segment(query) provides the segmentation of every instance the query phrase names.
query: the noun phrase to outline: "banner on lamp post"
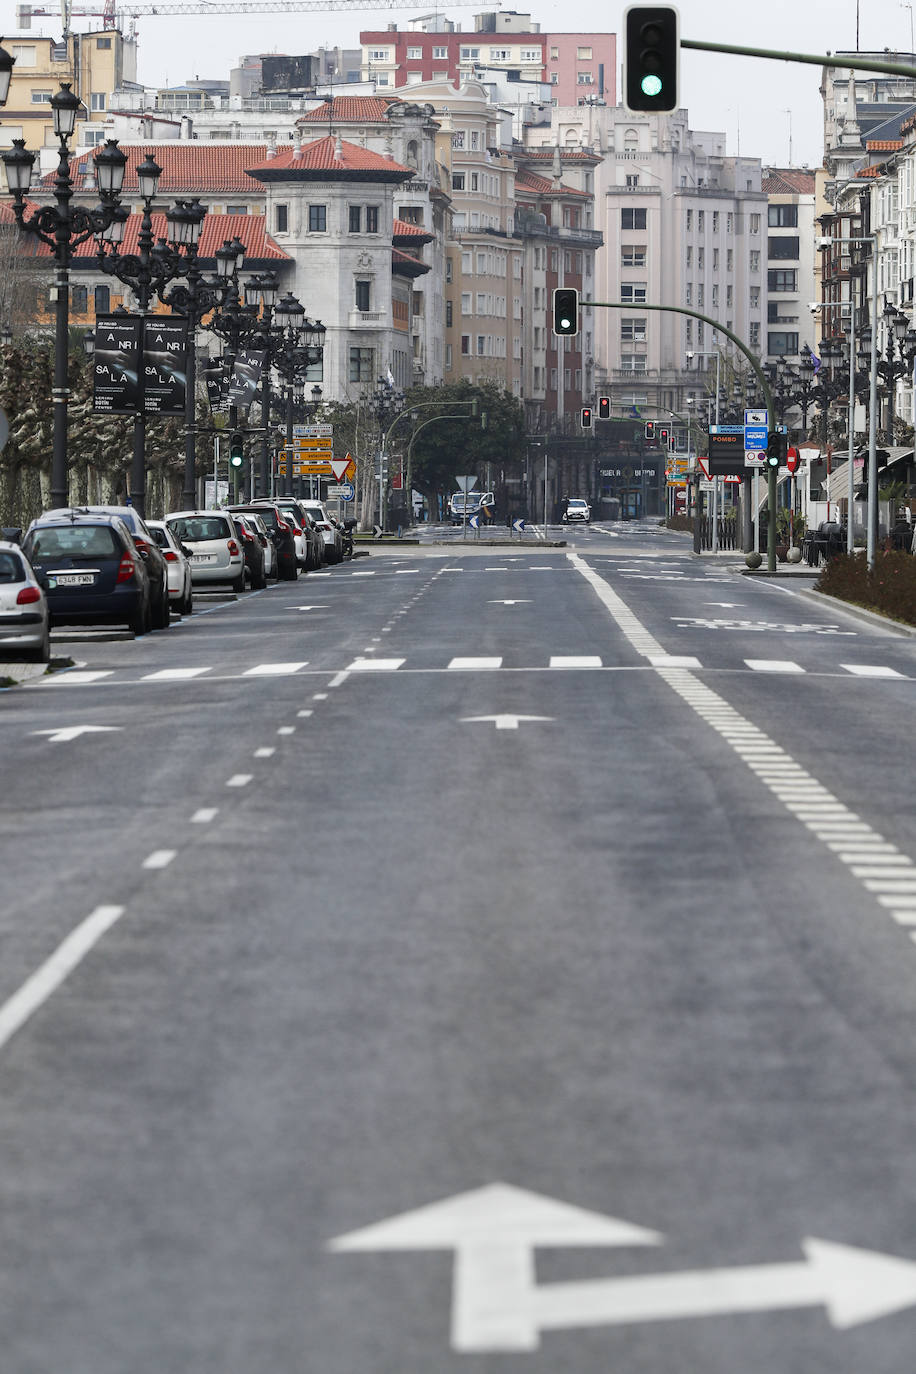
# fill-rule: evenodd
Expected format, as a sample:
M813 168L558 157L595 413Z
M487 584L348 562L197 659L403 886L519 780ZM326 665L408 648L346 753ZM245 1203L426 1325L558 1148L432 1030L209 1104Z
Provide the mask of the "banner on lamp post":
M95 413L133 414L140 408L142 395L141 358L141 321L139 317L126 315L101 315L96 319L96 340L93 358L93 409Z
M143 409L147 415L184 415L186 398L188 330L185 321L145 317L143 321Z
M238 355L235 361L228 391L228 403L237 407L241 410L247 410L255 396L260 380L265 357L265 349L243 349Z

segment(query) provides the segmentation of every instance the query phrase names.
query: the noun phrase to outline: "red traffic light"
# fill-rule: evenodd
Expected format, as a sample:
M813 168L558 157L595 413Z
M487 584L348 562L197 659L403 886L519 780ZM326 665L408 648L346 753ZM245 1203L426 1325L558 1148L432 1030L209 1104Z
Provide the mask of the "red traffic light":
M611 405L610 398L606 396L599 396L598 401L598 417L603 420L610 419L610 407Z
M592 408L588 406L581 408L580 422L582 428L592 428Z

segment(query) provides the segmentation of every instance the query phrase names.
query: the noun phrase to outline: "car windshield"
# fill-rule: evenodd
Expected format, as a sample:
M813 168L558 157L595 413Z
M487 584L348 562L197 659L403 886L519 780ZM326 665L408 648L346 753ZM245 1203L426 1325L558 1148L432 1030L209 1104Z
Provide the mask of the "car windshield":
M30 537L27 551L32 561L65 557L77 560L84 559L91 560L119 556L122 551L113 529L107 525L90 525L76 524L37 529Z
M569 508L584 508L587 504L583 499L573 499L568 502Z
M453 505L458 509L464 508L465 504L469 505L477 505L480 501L480 493L475 492L467 495L460 493L453 496L452 501Z
M12 583L24 581L25 577L24 569L21 561L15 554L4 551L0 553L0 583Z
M192 543L228 539L233 536L228 520L219 516L201 516L189 518L179 518L168 522L174 533L181 539Z
M278 519L276 510L272 508L263 508L258 510L258 516L269 529L275 529L278 523Z

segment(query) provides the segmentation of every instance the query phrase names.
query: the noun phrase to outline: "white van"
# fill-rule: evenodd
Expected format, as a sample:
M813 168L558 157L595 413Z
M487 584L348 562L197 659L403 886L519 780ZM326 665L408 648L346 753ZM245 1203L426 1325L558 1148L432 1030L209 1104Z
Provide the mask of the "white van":
M475 491L467 494L458 491L449 500L449 512L450 520L453 525L460 525L472 516L481 512L482 508L492 511L495 499L492 492L482 493Z

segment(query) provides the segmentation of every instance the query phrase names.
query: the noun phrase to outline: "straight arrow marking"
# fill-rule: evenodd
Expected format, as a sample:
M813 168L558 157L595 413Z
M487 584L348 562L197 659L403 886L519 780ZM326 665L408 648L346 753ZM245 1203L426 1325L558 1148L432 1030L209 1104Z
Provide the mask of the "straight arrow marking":
M517 730L520 722L552 722L554 718L542 716L526 715L515 715L507 713L501 714L462 718L462 723L494 723L498 730Z
M37 736L49 736L49 742L68 742L78 738L81 734L88 733L116 731L122 727L87 725L77 725L79 726L61 727L31 732Z

